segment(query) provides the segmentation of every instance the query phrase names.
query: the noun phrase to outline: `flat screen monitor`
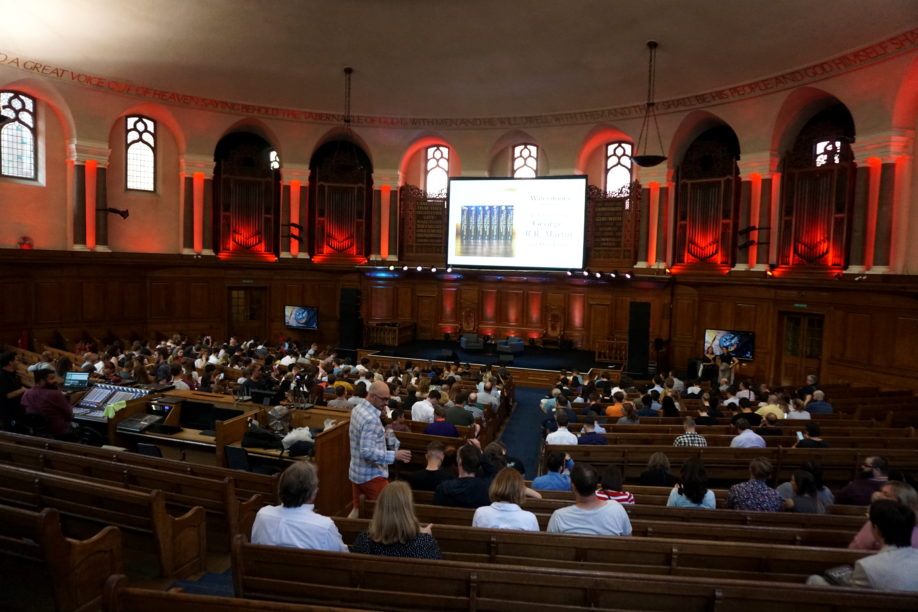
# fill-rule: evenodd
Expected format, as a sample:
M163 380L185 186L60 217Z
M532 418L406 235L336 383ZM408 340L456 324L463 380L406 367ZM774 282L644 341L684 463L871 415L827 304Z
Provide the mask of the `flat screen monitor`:
M564 176L527 179L468 178L450 179L448 188L447 263L451 266L488 267L526 269L581 269L584 261L584 236L587 184L587 176Z
M750 331L746 331L715 329L706 329L704 333L704 343L703 350L706 351L709 346L713 348L715 355L720 355L728 353L741 360L752 360L754 356L754 332Z
M284 313L284 322L286 327L294 329L317 330L317 308L310 306L294 306L286 305Z
M79 372L69 371L65 373L63 386L68 390L82 390L88 387L90 372Z

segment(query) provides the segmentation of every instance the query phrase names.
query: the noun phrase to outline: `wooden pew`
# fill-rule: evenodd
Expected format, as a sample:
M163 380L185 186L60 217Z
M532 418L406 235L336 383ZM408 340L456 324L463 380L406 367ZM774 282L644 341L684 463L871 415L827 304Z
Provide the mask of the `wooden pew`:
M250 499L252 495L260 494L266 503L277 504L277 475L267 475L241 471L220 467L147 456L131 452L94 447L80 444L0 431L0 443L9 443L64 452L71 455L98 458L118 464L150 467L157 470L191 475L220 481L228 477L234 481L237 496L243 500Z
M161 612L165 610L172 612L237 612L242 611L257 612L353 612L357 609L274 602L226 597L188 594L175 589L164 591L129 587L126 575L120 574L111 576L105 584L103 604L104 612Z
M582 607L598 610L733 610L764 612L784 607L820 612L837 609L842 600L846 610L914 609L918 604L918 595L884 593L862 589L833 588L830 597L826 589L786 583L779 588L761 581L609 572L510 565L377 557L340 553L252 545L238 535L233 548L232 565L236 597L316 604L345 605L388 610L468 610L501 612L522 607L533 612L567 612Z
M203 571L205 564L205 510L198 506L178 518L167 513L165 496L161 491L141 492L5 465L0 465L0 503L33 509L56 508L62 515L93 523L117 526L125 530L151 536L157 553L163 575L181 578Z
M48 570L55 609L59 612L80 612L98 609L102 595L103 586L109 575L123 571L122 561L121 532L115 527L106 527L92 537L84 540L76 540L65 537L62 531L58 510L47 508L37 512L0 505L0 554L38 563Z
M807 576L843 564L850 564L872 553L845 549L793 546L739 542L718 542L681 539L574 535L479 528L435 523L432 529L445 559L490 564L508 564L601 571L717 577L743 579L755 574L764 580L804 583ZM353 542L360 533L368 529L369 519L334 518L335 522L345 542Z
M720 541L724 541L845 548L863 523L852 517L807 516L795 513L749 513L731 510L708 510L625 505L630 517L634 536ZM457 508L420 504L415 503L415 512L421 523L427 523L471 526L475 509ZM532 508L542 531L546 530L553 509ZM859 523L854 527L833 525L824 529L816 519L820 518L853 519L850 524ZM368 500L360 507L359 518L371 518L376 503ZM720 520L718 513L736 513L723 517L732 521Z
M228 550L233 536L238 532L240 524L251 525L255 514L264 503L258 493L242 502L236 496L234 481L229 476L219 480L160 470L146 466L117 464L100 458L77 456L64 452L36 448L0 442L0 462L20 467L118 486L133 490L146 491L161 490L168 505L188 510L200 505L205 509L211 534L226 544L222 550Z

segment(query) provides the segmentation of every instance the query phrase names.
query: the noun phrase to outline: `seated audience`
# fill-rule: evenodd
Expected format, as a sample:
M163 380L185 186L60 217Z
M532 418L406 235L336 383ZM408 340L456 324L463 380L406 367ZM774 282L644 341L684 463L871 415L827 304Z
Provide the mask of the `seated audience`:
M489 488L490 505L477 508L474 515L472 526L478 527L532 531L539 531L539 525L536 516L531 512L522 510L520 506L525 495L525 487L523 477L520 472L512 468L503 468L494 478Z
M648 394L646 394L641 397L641 408L637 410L636 415L639 417L655 417L659 416L652 406L653 404L653 398Z
M623 416L623 403L626 395L620 391L613 394L613 403L606 407L605 411L606 417L613 417L617 418Z
M562 411L557 411L555 418L557 425L557 429L546 436L546 443L554 445L574 445L578 444L577 437L567 429L568 422L568 418L566 413Z
M570 489L571 483L569 474L564 473L567 465L567 459L565 453L554 451L549 456L547 462L547 472L532 481L532 488L536 490L558 490L565 491Z
M767 414L774 414L777 420L785 419L785 414L782 408L779 404L779 400L778 396L774 394L769 394L766 405L762 406L756 410L756 414L767 420Z
M665 396L661 402L661 416L666 417L678 418L680 414L679 410L672 396Z
M680 482L673 487L667 501L667 507L682 507L716 509L716 501L714 492L707 488L707 475L702 461L695 457L685 460L682 468Z
M700 426L717 425L717 419L710 415L708 407L702 404L698 409L698 416L694 418L696 426Z
M446 419L446 408L441 405L434 406L434 422L426 426L423 433L429 435L434 435L448 437L459 437L459 433L455 426Z
M387 427L387 429L397 432L411 433L411 428L405 420L405 411L401 409L397 408L392 410L391 417L391 421Z
M624 425L639 424L640 420L633 402L628 401L623 403L623 409L622 407L623 415L616 422L617 425Z
M690 416L686 416L683 422L684 432L673 441L673 447L707 447L707 443L704 437L695 432L695 420Z
M881 489L885 483L889 480L888 475L889 470L887 461L883 458L878 456L871 456L864 461L858 479L850 482L837 493L835 503L853 505L866 505L870 503L873 494Z
M355 553L392 557L431 559L441 559L442 555L438 544L432 535L432 525L421 526L414 512L412 491L405 482L394 482L383 489L377 500L368 530L359 534L351 547L351 551Z
M762 421L762 417L754 412L752 404L745 398L739 401L739 411L731 417L731 421L734 425L738 420L742 418L747 420L751 426L756 427L760 425Z
M327 402L327 407L333 408L350 409L352 406L346 397L346 389L342 386L334 386L336 398Z
M577 439L577 444L582 445L607 445L608 441L604 434L598 433L595 430L597 420L595 416L587 416L584 421L582 434Z
M631 535L632 531L630 520L622 505L614 501L601 499L596 496L597 478L595 470L589 465L578 464L573 467L571 478L571 486L575 499L575 505L555 510L552 514L546 531L557 533L573 533L599 535Z
M318 477L315 465L307 462L296 462L283 472L278 482L278 495L282 505L274 506L264 506L258 511L252 528L251 539L252 543L257 544L343 552L348 551L334 522L330 518L314 513L314 503L318 490Z
M828 444L821 438L821 427L816 421L810 421L805 424L804 438L795 443L794 448L828 448Z
M749 422L744 418L740 418L735 423L736 428L740 433L731 440L730 446L736 448L765 448L766 444L764 439L753 431Z
M726 508L751 511L776 512L781 511L784 506L784 498L776 491L770 487L765 482L772 472L772 465L765 457L756 457L749 464L750 477L748 481L734 485L729 490L726 501Z
M439 404L441 396L440 392L435 389L431 389L428 393L426 399L414 403L411 408L411 417L413 421L417 421L429 423L434 423L435 415L434 407Z
M35 415L40 418L42 422L39 428L42 433L59 438L69 438L74 437L72 424L73 420L73 410L71 405L60 389L60 383L55 370L48 368L39 370L33 373L34 385L21 396L21 410L28 415Z
M811 415L816 414L831 414L834 412L831 404L825 401L825 393L821 390L813 390L812 396L812 400L805 405L806 409Z
M478 441L474 440L461 447L457 454L458 477L440 483L435 490L434 499L434 504L444 506L474 508L489 505L490 501L488 490L494 474L494 467L477 445Z
M895 501L908 507L918 514L918 494L913 487L905 483L889 480L874 496L874 501L885 499ZM849 549L872 550L878 550L883 546L874 536L871 522L868 519L848 546ZM918 548L918 525L912 530L911 539L911 546Z
M475 417L465 408L468 401L468 393L464 392L459 395L454 403L446 409L446 420L456 426L471 426L474 422Z
M809 420L812 418L810 413L807 410L802 400L795 398L790 402L790 409L785 418L788 420Z
M603 473L600 484L600 488L596 492L596 496L601 499L611 500L623 504L634 504L635 502L633 494L623 490L623 478L620 470L616 465L610 464Z
M525 467L523 463L519 458L508 455L506 446L498 440L490 443L485 447L484 452L488 457L497 470L503 469L505 467L510 467L525 475ZM541 497L537 495L530 495L534 497ZM532 491L528 488L527 491Z
M814 375L808 375L806 378L806 385L796 391L796 397L801 400L806 404L810 402L813 398L813 393L821 388L817 385L817 377Z
M649 458L646 470L641 473L639 480L639 484L645 486L660 486L671 487L677 482L677 478L670 473L671 466L668 458L663 452L655 452Z
M761 425L756 429L756 433L761 436L780 436L784 434L781 428L777 426L778 419L774 413L769 412L765 416Z
M435 439L428 444L425 457L427 462L425 469L416 471L409 473L404 477L413 490L434 491L440 483L450 479L452 475L442 467L445 455L445 447L443 443Z
M827 509L819 498L817 486L814 476L809 472L802 470L796 470L792 476L793 495L784 501L785 509L791 512L825 514Z
M878 553L864 557L856 561L852 572L842 579L840 586L868 588L885 591L907 591L918 592L918 550L910 544L915 525L915 512L906 505L890 500L883 499L870 504L869 520L874 537L881 546ZM813 585L824 585L828 582L820 576L811 576L806 583Z
M807 461L800 466L800 469L810 473L814 479L818 497L825 507L836 502L833 494L829 488L824 485L823 480L823 471L818 463L811 461ZM793 485L791 481L786 481L777 487L776 490L784 499L788 499L794 495Z

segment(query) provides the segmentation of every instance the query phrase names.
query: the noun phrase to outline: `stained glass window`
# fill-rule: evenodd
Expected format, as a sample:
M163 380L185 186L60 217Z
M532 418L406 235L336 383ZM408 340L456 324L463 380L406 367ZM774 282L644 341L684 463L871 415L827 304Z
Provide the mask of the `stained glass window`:
M269 163L271 170L278 170L280 167L280 160L277 151L271 150L269 154Z
M513 147L512 173L512 178L534 178L537 176L538 164L538 146L533 144L521 144Z
M35 180L37 176L36 104L34 98L15 91L0 91L0 115L13 120L0 127L0 175Z
M632 177L632 144L628 142L613 142L606 145L605 178L605 190L613 195L625 197L629 194Z
M426 190L429 196L434 196L445 195L447 189L449 173L449 148L441 145L437 145L426 148Z
M146 191L155 191L156 165L156 124L152 119L142 116L127 116L126 121L126 189Z
M815 154L816 166L819 167L829 163L836 164L840 163L840 156L839 152L841 148L841 141L823 141L816 143Z

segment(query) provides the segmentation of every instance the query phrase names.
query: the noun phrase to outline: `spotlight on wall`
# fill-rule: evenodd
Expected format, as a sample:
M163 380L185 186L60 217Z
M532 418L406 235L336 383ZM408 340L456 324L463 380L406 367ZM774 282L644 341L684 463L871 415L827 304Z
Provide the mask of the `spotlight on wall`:
M404 265L402 269L403 271L407 271L408 270L408 266L406 265Z
M438 267L431 267L430 270L432 273L436 273L438 269L436 268Z
M389 271L393 271L395 270L395 266L394 265L391 265L387 267Z
M776 268L776 264L769 264L768 268L766 270L766 276L770 278L775 276L774 272Z
M421 272L423 268L422 266L417 266L416 269L417 272Z
M110 207L108 208L100 208L96 210L103 211L118 215L122 217L123 219L127 219L129 215L129 209L118 209Z
M597 279L601 278L602 275L601 272L595 272L595 276Z
M615 278L617 277L618 273L617 271L612 271L614 272L610 272L609 276L614 279Z
M447 267L446 272L448 273L452 273L452 269L451 267Z
M583 270L582 273L583 276L585 277L589 275L589 271L587 270Z
M570 277L571 275L572 277L572 272L571 270L567 270L566 273L566 275Z
M672 274L672 272L671 268L667 267L664 270L665 274L670 275Z
M630 279L632 278L632 274L630 272L626 272L624 275L624 276L626 279Z

